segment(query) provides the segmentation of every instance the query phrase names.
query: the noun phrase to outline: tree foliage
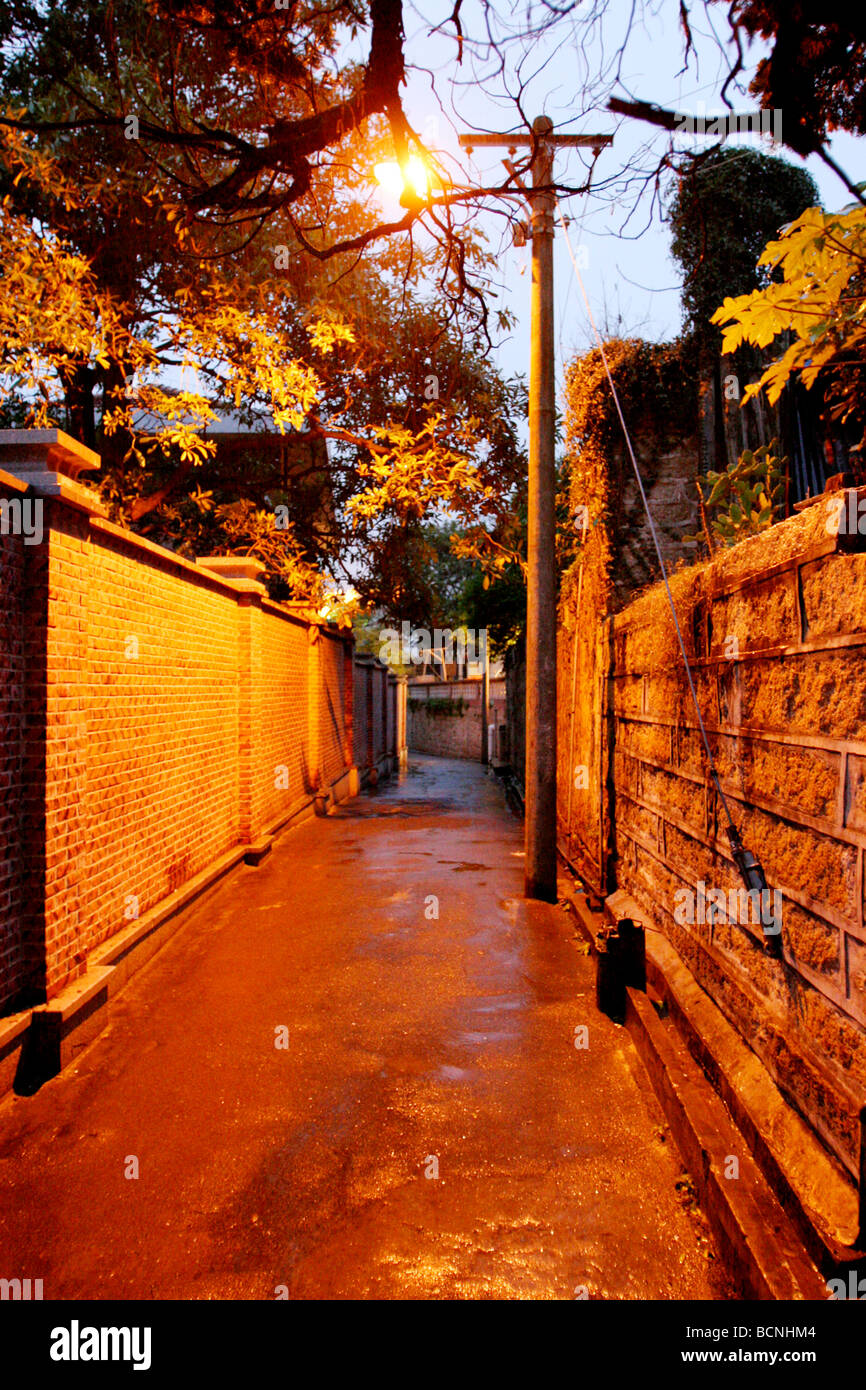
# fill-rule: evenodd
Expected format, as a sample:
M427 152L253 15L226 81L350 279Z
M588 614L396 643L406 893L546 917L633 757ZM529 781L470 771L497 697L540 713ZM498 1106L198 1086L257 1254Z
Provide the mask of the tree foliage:
M192 217L175 166L154 161L144 141L126 138L122 124L93 117L93 110L128 84L127 96L160 105L183 86L186 118L260 121L262 65L268 69L272 102L294 111L312 99L273 38L287 16L231 14L178 9L168 17L192 40L171 46L156 8L133 1L117 6L67 0L46 10L16 5L18 30L29 34L31 64L5 61L6 96L29 102L6 122L0 142L4 263L0 291L10 325L0 367L7 417L63 425L103 455L102 491L116 518L190 554L237 549L264 559L282 592L312 594L329 575L353 580L375 601L388 566L410 548L409 529L431 511L453 515L455 526L472 527L492 567L499 554L485 539L524 468L517 427L525 396L520 382L504 383L487 360L477 315L436 292L435 250L416 246L409 256L385 240L360 262L346 253L322 263L301 247L313 226L371 228L378 217L363 178L371 151L350 148L358 127L342 134L339 157L318 168L316 190L302 206L308 232L299 235L288 204L273 207L239 240L236 220ZM226 463L215 426L228 415L242 426L328 442L327 476L311 472L332 523L312 525L296 481L249 450L242 468ZM291 12L311 32L304 58L320 73L335 56L326 20L313 6ZM253 24L248 69L228 62L244 24ZM337 63L330 93L359 84L358 74ZM29 318L15 317L22 289L41 283ZM292 526L274 531L273 507L286 503ZM485 263L480 240L469 237L461 253ZM204 175L203 154L174 153Z
M747 147L713 150L701 164L686 166L677 182L668 209L672 254L683 272L682 299L686 332L694 334L696 341L718 351L719 333L711 327L713 314L725 296L745 294L758 287L768 277L758 264L765 245L784 226L817 201L817 190L811 175L784 160Z
M782 280L772 280L750 294L725 297L713 320L724 327L724 350L733 351L745 342L764 350L789 338L784 350L746 391L747 398L765 388L771 402L777 400L790 378L797 375L808 388L823 380L832 418L855 425L861 433L860 450L866 438L866 411L862 402L866 380L866 292L863 285L866 268L866 209L859 207L833 215L812 206L791 224L763 250L759 263L769 272L779 271Z
M751 86L764 107L782 110L785 144L803 156L819 150L833 130L842 129L857 134L866 133L866 18L858 6L838 0L733 0L724 0L734 34L771 41L770 55L760 60Z

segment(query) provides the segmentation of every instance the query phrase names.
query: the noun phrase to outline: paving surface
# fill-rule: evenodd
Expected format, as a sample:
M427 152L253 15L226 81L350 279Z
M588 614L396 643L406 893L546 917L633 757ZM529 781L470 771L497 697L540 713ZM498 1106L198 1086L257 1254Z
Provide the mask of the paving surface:
M593 968L564 912L522 900L522 828L506 809L501 790L477 765L414 756L408 776L283 836L261 866L237 871L188 911L177 934L111 1005L111 1023L70 1068L31 1097L11 1096L0 1105L0 1276L42 1278L46 1298L395 1298L725 1298L725 1282L682 1185L681 1163L645 1084L627 1034L594 1010Z

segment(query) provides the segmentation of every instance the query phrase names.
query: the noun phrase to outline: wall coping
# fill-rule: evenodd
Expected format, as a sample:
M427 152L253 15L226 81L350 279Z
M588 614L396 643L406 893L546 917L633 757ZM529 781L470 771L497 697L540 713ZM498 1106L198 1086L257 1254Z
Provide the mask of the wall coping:
M711 559L685 570L671 573L670 578L675 604L679 598L677 587L683 583L704 583L706 597L713 599L721 598L743 589L756 587L798 567L826 556L866 552L866 534L852 534L838 527L839 519L852 509L856 515L858 503L866 500L866 488L845 488L818 496L803 510L771 527L768 531L718 553ZM659 580L643 593L635 596L622 609L607 615L618 634L632 625L648 625L655 621L660 598L666 606L663 582ZM828 521L830 507L838 507L837 525L835 529Z
M0 429L0 457L15 474L29 482L34 475L61 474L74 482L82 471L98 471L101 467L101 458L98 454L59 429Z
M284 606L266 597L264 587L256 583L228 578L203 565L188 559L128 529L100 517L91 517L91 529L130 547L144 552L155 560L170 563L189 577L221 591L227 596L237 599L240 594L252 590L261 603L261 607L286 620L296 622L305 627L309 626L309 621L290 611Z
M216 574L221 578L231 582L237 590L253 593L263 594L267 592L265 586L259 581L259 577L267 568L259 561L252 557L226 555L220 556L197 557L195 563L197 568L204 569Z
M28 491L29 484L22 479L0 468L0 493L11 492L17 492L24 493Z

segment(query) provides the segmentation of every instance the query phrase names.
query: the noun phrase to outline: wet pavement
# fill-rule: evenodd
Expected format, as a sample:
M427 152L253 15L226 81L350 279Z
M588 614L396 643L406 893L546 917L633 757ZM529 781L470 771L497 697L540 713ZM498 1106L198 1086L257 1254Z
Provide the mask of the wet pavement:
M692 1209L679 1160L625 1031L595 1012L592 962L564 911L522 900L522 826L508 813L500 786L477 765L413 756L407 776L284 835L260 866L235 872L186 913L177 934L112 1004L109 1025L72 1066L31 1097L11 1096L0 1104L0 1276L41 1278L48 1298L691 1298L726 1296L701 1217Z

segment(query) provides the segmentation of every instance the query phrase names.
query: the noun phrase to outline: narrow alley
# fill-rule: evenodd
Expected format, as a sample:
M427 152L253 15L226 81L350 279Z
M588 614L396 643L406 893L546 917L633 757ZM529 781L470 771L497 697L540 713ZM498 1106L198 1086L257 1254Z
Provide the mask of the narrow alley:
M3 1270L43 1279L46 1299L500 1298L707 1299L727 1297L701 1218L690 1207L679 1160L626 1032L595 1011L593 968L566 913L522 898L522 827L507 809L502 788L476 764L414 755L406 775L282 836L259 867L237 869L194 904L170 941L113 1002L108 1026L67 1069L31 1096L11 1095L0 1106L0 1248ZM589 1046L575 1046L585 1026Z

